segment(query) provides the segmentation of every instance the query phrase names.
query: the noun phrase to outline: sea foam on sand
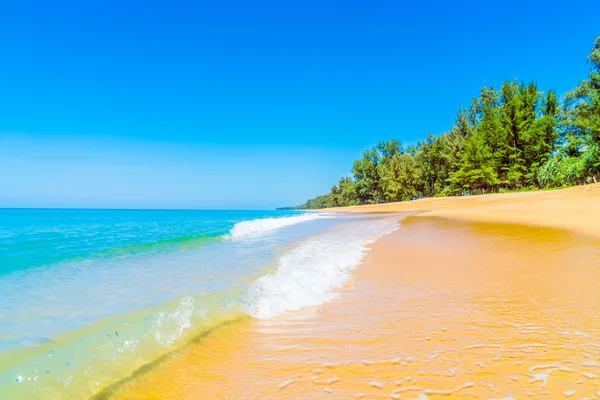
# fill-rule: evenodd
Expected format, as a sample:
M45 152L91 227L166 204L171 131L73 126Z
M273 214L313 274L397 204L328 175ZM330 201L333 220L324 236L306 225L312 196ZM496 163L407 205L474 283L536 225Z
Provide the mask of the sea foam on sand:
M248 290L248 302L245 310L252 316L261 319L266 319L277 316L286 311L294 311L305 307L319 305L335 297L333 290L343 287L349 277L349 271L359 264L367 250L366 246L380 237L393 231L398 227L398 217L375 220L362 220L344 224L333 232L312 237L303 241L279 258L276 271L256 280Z

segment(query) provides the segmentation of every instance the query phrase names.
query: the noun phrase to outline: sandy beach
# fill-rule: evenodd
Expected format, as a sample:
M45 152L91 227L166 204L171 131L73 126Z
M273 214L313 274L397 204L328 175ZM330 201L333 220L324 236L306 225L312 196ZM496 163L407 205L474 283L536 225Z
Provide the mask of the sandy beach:
M0 140L0 400L68 400L371 399L600 400L600 18L600 0L562 2L510 1L501 2L395 1L138 2L109 1L44 2L4 1L0 12L3 50Z
M329 209L324 211L373 213L392 212L423 212L423 215L455 218L473 221L488 222L513 223L560 228L600 236L600 183L583 186L579 186L560 190L471 196L430 198L404 202Z
M332 398L458 399L463 398L508 399L600 398L600 184L554 191L421 200L411 202L337 209L326 211L398 213L399 229L373 244L363 263L353 271L351 282L338 293L337 299L324 305L265 320L246 318L218 328L218 334L211 334L96 398L133 399L162 398L184 399L217 398L239 399Z

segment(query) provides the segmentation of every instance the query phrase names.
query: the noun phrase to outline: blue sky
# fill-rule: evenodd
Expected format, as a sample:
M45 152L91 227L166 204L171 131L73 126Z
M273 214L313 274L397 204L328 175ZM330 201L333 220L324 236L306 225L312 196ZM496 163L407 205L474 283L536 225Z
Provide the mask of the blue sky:
M451 127L458 107L469 103L483 85L500 85L504 79L536 80L543 90L551 88L562 94L587 76L586 58L600 29L598 1L517 1L493 2L307 1L171 2L105 1L7 1L0 4L0 171L0 207L269 208L296 204L326 191L345 173L363 150L383 139L397 138L408 144Z

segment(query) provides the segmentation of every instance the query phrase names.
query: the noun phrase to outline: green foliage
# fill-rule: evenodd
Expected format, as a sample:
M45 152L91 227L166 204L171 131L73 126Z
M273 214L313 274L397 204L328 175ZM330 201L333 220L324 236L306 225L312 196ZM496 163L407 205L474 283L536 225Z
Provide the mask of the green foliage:
M567 139L571 151L580 149L583 143L590 145L593 143L600 143L600 37L598 37L588 59L590 66L590 72L587 80L582 81L580 85L574 90L566 95L566 99L568 106L565 117L568 122Z
M587 60L591 68L587 79L582 81L579 86L565 96L564 108L562 113L563 125L563 129L561 135L564 145L563 151L569 156L574 157L580 156L586 147L595 144L600 144L600 37L598 37L590 55Z
M536 177L540 167L548 160L552 153L558 146L559 137L558 128L560 121L560 107L557 95L551 89L542 100L541 113L541 117L534 121L531 127L524 136L526 145L524 149L524 157L526 161L527 171L525 176L527 184L531 186L536 184Z
M362 158L354 162L352 170L353 175L356 182L356 191L360 204L369 204L381 202L383 201L383 195L380 188L379 181L380 179L377 167L380 161L379 159L380 155L377 148L373 148L373 149L364 153Z
M566 95L562 103L554 91L541 92L535 83L506 81L498 92L492 87L484 87L468 108L462 108L458 111L455 122L449 131L438 136L431 134L414 146L403 147L398 140L383 141L364 153L352 166L352 177L345 177L327 194L309 200L298 208L307 209L412 200L421 197L498 192L536 188L551 188L600 180L600 37L598 37L588 59L590 66L589 76L574 90Z
M539 170L537 174L537 179L541 187L547 188L560 186L564 184L564 178L561 174L561 163L564 156L560 155L555 155L546 162Z
M587 180L597 182L600 174L600 144L594 143L583 153L580 159L579 166L580 177L586 178Z
M378 169L381 187L384 193L385 201L392 202L396 201L409 200L419 195L420 174L417 163L412 155L404 153L397 153L390 157L386 157L384 162L378 165Z
M460 168L451 178L452 182L462 189L471 193L476 192L480 192L484 193L493 189L500 183L494 165L494 155L490 147L485 140L485 133L481 132L477 132L466 141L462 159L462 164Z
M570 157L567 155L559 153L550 158L539 170L537 176L537 180L542 188L553 188L560 187L575 183L581 176L581 160L577 157Z

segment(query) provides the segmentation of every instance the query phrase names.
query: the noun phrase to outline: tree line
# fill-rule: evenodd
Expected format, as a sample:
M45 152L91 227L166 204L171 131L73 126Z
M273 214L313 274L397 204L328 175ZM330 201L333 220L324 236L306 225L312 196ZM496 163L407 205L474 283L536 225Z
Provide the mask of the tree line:
M424 197L461 195L560 187L598 181L600 177L600 35L587 59L590 67L588 78L561 99L553 90L542 93L535 83L505 81L499 91L493 87L484 87L468 108L462 108L458 111L455 122L449 131L436 136L431 134L415 146L404 147L399 140L383 141L364 153L362 157L354 162L351 170L352 176L342 177L329 193L309 200L297 208L309 209L402 201Z

